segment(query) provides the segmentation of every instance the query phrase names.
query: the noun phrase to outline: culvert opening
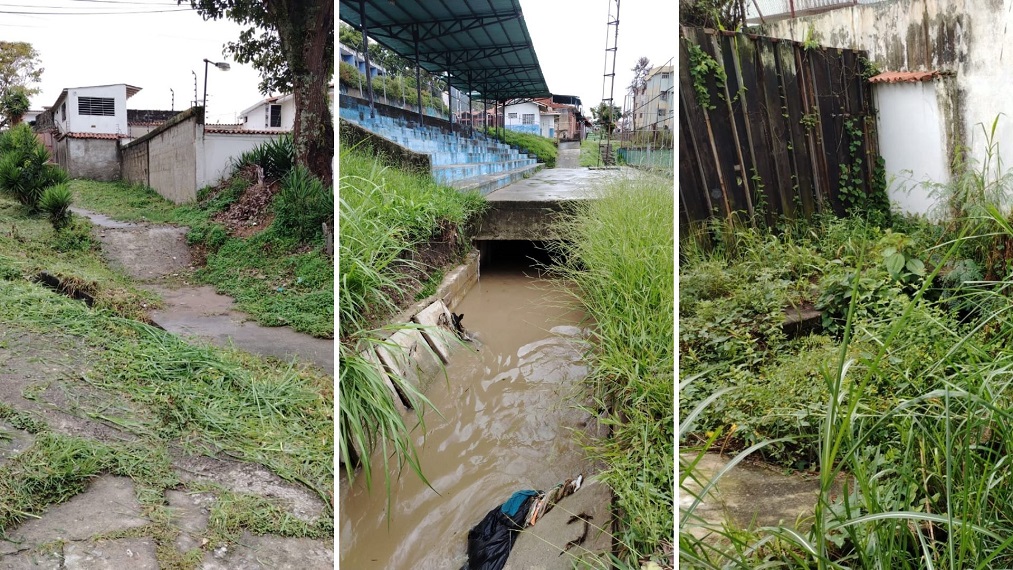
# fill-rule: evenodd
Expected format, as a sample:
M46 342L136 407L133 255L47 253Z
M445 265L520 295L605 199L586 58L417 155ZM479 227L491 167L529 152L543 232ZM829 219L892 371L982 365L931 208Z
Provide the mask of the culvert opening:
M487 241L477 241L476 245L480 253L480 269L485 270L516 270L541 276L543 272L565 261L561 252L561 241L489 240Z

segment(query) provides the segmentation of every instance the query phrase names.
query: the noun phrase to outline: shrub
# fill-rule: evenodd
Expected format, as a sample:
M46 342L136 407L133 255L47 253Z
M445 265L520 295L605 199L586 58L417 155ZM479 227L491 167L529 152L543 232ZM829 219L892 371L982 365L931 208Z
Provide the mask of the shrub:
M242 154L235 163L234 169L238 170L249 165L256 165L261 167L267 180L279 180L286 176L292 169L295 163L295 148L290 135L284 135L276 139L268 141Z
M38 204L39 210L47 214L54 230L59 231L68 225L72 216L70 209L72 201L72 193L68 184L59 184L47 188L43 191Z
M60 252L83 251L88 251L94 249L96 245L91 236L91 226L87 221L72 218L66 227L56 233L52 243L53 249Z
M274 225L281 234L297 238L301 241L309 241L322 235L322 224L333 220L333 188L325 188L322 182L311 174L308 169L298 166L290 171L282 182L282 190L275 199L274 208L276 216Z
M67 174L55 164L49 163L49 153L27 125L19 125L0 137L0 191L8 194L33 211L37 211L43 191L48 187L69 182Z

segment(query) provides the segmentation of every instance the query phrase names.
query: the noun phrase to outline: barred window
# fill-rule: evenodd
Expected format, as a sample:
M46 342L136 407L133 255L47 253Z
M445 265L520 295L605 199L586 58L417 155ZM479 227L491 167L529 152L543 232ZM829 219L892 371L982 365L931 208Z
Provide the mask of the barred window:
M267 119L267 127L281 127L281 105L269 105L266 111L268 116Z
M523 114L522 119L522 124L527 125L533 125L534 123L534 114Z
M114 98L90 97L78 97L78 111L79 115L101 116L115 116Z

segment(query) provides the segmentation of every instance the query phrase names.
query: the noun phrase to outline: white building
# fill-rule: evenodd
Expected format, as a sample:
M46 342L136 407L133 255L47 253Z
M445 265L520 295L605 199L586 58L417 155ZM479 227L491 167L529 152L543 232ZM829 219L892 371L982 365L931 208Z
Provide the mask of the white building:
M130 133L127 119L126 100L139 92L141 88L125 84L108 85L70 88L63 90L53 106L54 120L60 134L112 134L126 136Z
M527 100L506 105L504 111L504 124L505 128L521 132L549 137L554 136L554 124L549 116L543 126L542 115L547 110L545 106L533 101Z
M120 171L118 148L121 140L131 138L126 105L127 100L141 89L127 84L106 85L65 88L58 97L54 105L38 115L35 128L42 136L47 146L51 148L53 157L71 178L83 178L108 181L119 179Z
M645 87L637 96L634 120L635 130L672 130L674 125L674 74L672 65L666 65L651 70L646 79Z
M243 130L273 131L282 132L290 131L294 128L295 108L295 102L292 93L269 97L240 112L239 122ZM333 117L334 89L332 84L328 90L329 106Z

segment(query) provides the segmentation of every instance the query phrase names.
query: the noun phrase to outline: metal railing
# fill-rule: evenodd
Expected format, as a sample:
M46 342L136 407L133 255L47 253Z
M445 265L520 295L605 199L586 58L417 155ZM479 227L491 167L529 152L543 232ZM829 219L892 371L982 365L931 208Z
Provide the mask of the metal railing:
M792 18L857 5L872 4L884 1L885 0L745 0L747 20L752 23L758 23L762 20Z

